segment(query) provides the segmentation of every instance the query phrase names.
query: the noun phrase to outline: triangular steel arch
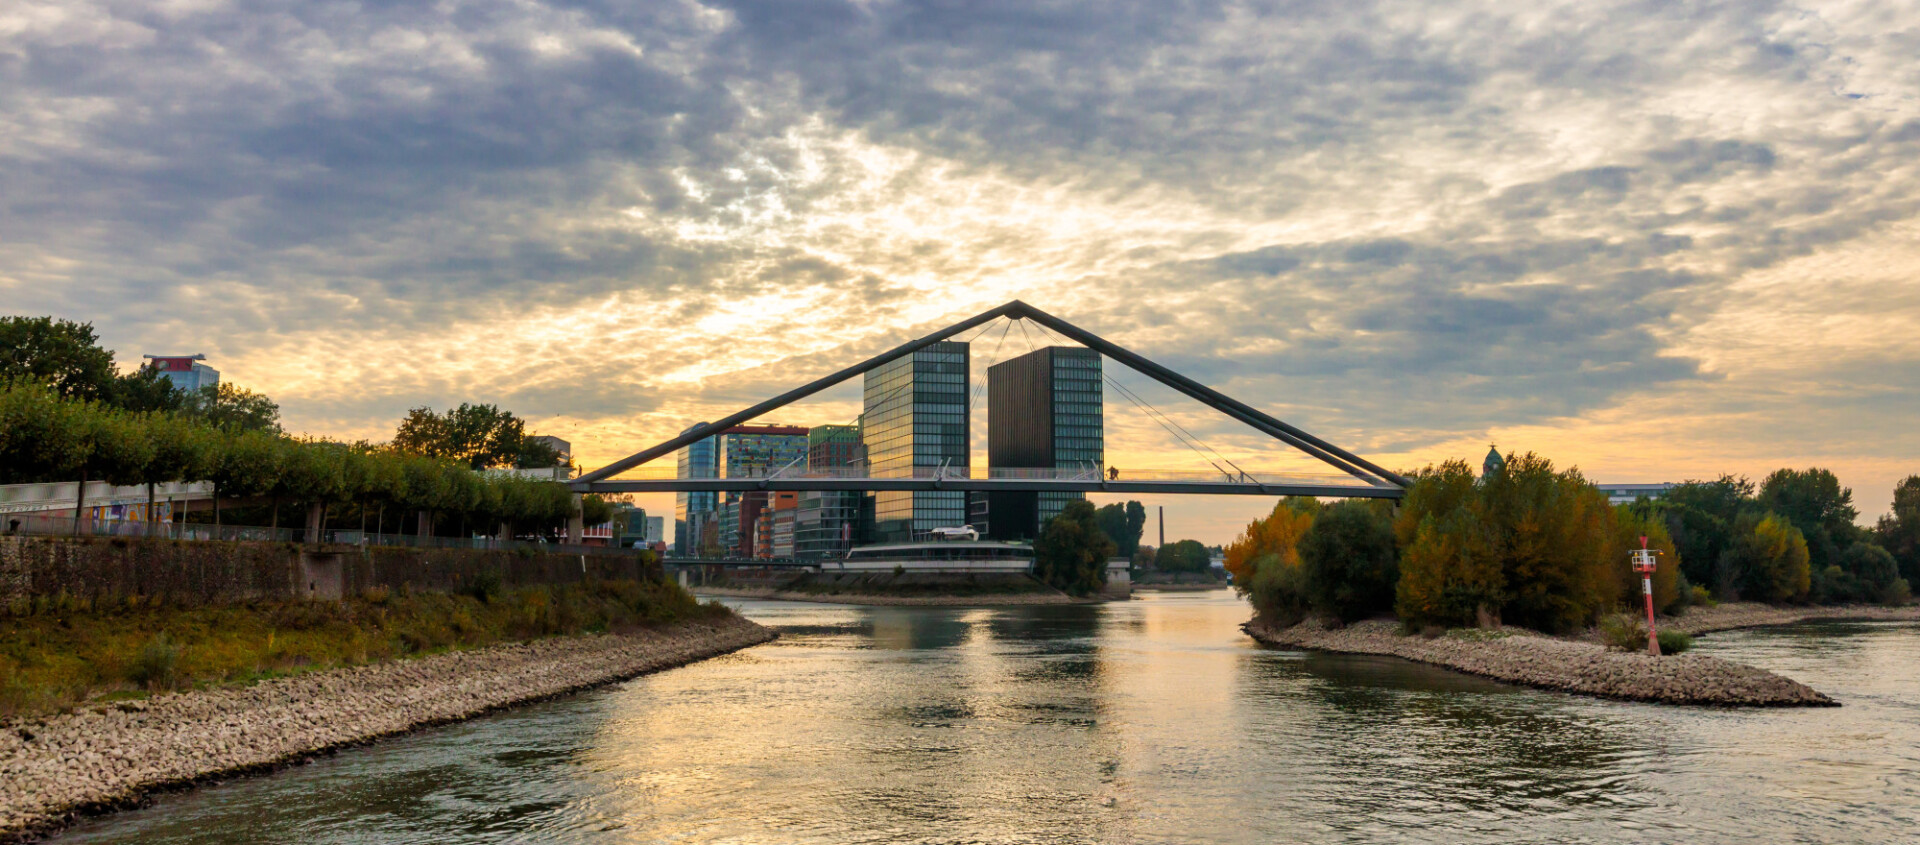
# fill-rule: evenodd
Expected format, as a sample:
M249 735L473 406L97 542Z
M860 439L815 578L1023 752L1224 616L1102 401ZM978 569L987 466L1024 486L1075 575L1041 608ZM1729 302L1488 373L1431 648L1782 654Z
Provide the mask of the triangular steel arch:
M585 491L591 484L672 453L688 445L839 384L899 358L999 318L1030 319L1282 442L1372 485L1410 487L1409 480L1085 330L1016 299L1005 304L905 344L719 420L698 426L676 437L571 480L572 486Z

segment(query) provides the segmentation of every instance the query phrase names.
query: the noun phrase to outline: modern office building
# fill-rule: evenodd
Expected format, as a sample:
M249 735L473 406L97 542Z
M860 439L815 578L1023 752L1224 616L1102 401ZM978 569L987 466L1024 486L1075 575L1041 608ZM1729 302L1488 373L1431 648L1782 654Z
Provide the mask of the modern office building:
M644 548L659 537L649 533L649 524L659 522L659 517L649 517L643 508L622 502L613 504L613 516L611 522L611 545L623 548Z
M216 386L219 382L219 372L202 362L206 357L203 353L189 356L169 356L143 355L144 359L152 360L152 366L178 390L185 392L196 392L202 388Z
M941 466L963 470L968 466L969 444L968 405L969 344L944 340L882 365L865 373L861 440L873 477L906 477L929 475ZM871 540L882 543L909 542L926 536L933 528L962 525L967 519L966 494L958 491L882 491L871 494L872 509Z
M714 491L676 492L675 525L675 553L681 555L695 555L701 551L699 547L705 525L714 518L718 497ZM677 452L678 478L718 478L718 436L701 439L681 449ZM682 436L708 423L703 422L682 431Z
M800 493L793 519L793 557L804 561L843 556L861 532L859 522L863 495L853 491L805 491ZM809 473L828 473L841 469L855 475L865 471L865 455L858 426L825 425L810 429L807 461Z
M755 535L754 558L792 558L794 554L794 532L799 494L793 491L774 491L766 494L766 504L754 523Z
M996 364L988 370L988 465L995 468L1049 468L1100 473L1105 471L1102 361L1099 353L1083 347L1048 347ZM1048 519L1058 514L1068 502L1085 497L1079 492L995 492L985 497L984 509L977 500L974 507L975 528L984 515L986 535L999 540L1032 539Z
M756 477L802 463L807 455L809 429L805 427L774 425L742 425L720 432L716 462L723 478ZM770 504L767 492L727 492L718 504L719 542L725 554L742 557L755 557L759 539L755 529L757 521Z

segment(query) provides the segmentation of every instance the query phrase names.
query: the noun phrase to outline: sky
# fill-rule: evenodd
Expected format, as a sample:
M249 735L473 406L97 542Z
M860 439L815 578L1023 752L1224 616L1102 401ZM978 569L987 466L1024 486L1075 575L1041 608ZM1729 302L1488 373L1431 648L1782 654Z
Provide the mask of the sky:
M1868 521L1886 510L1894 483L1920 467L1920 3L1908 2L937 2L216 2L9 2L0 5L0 312L88 320L125 363L143 353L205 353L225 379L272 395L291 430L339 438L386 438L409 407L494 402L569 440L590 468L1009 299L1021 298L1390 468L1532 449L1603 482L1673 481L1819 465L1839 473ZM1125 372L1114 375L1213 448L1250 467L1296 467L1286 449ZM1206 466L1132 406L1109 396L1109 460L1122 468ZM1270 500L1166 499L1170 534L1223 543ZM777 415L782 422L848 422L858 395L843 389Z

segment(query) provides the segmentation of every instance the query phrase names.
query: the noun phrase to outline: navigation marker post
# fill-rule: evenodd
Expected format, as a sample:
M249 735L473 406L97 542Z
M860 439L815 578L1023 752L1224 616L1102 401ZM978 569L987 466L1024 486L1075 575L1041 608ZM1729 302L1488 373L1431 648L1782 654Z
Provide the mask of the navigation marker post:
M1634 571L1641 573L1648 621L1648 653L1653 656L1661 656L1655 626L1655 618L1651 582L1651 576L1656 568L1655 556L1662 552L1648 548L1648 538L1642 535L1642 549L1631 550Z

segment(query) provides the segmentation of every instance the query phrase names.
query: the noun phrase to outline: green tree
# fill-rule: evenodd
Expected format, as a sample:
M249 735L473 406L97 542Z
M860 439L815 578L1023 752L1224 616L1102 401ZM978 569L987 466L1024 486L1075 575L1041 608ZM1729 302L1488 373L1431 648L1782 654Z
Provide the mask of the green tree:
M182 409L186 401L186 395L175 388L172 382L163 376L155 366L147 365L115 378L110 390L107 402L122 409L138 412L174 412Z
M1641 574L1633 570L1631 551L1640 548L1640 537L1646 537L1648 547L1661 552L1656 558L1656 568L1651 577L1655 611L1666 614L1682 596L1684 559L1669 534L1666 519L1653 508L1639 507L1637 503L1616 509L1616 531L1615 546L1611 556L1618 589L1618 601L1631 607L1641 607L1644 589Z
M0 483L23 483L71 480L82 466L92 442L84 436L87 418L97 412L97 406L86 402L66 401L48 384L33 380L0 381Z
M507 465L522 454L525 437L524 422L509 412L500 410L496 405L463 404L440 415L425 407L412 409L397 430L393 442L395 448L410 453L459 461L476 470Z
M1130 556L1124 541L1126 526L1126 514L1124 505L1117 503L1110 503L1096 509L1096 518L1101 529L1109 538L1114 540L1120 554Z
M1734 541L1719 563L1716 592L1736 597L1769 602L1797 601L1807 597L1811 587L1811 571L1807 546L1804 536L1787 518L1776 515L1747 514L1736 525Z
M1126 522L1124 538L1117 538L1115 542L1122 542L1123 554L1130 556L1138 552L1142 539L1147 516L1144 506L1139 501L1129 500L1126 504Z
M1321 511L1298 544L1307 599L1314 611L1343 622L1352 622L1392 609L1399 572L1392 526L1361 500L1350 500Z
M265 495L273 488L283 452L281 440L273 435L256 431L222 432L218 440L217 455L207 479L214 484L215 524L221 524L222 497L247 498Z
M46 317L36 317L0 316L0 382L27 379L44 382L63 398L106 401L112 399L117 378L112 352L100 346L90 323L78 323Z
M588 494L582 497L581 507L583 524L589 526L595 526L605 524L611 521L613 513L612 505L601 496L597 494Z
M188 394L182 404L182 413L217 428L232 431L255 431L273 434L281 433L278 405L266 396L227 382L222 382Z
M1211 557L1206 547L1196 540L1187 539L1165 544L1157 548L1155 554L1154 569L1167 572L1206 573L1211 569Z
M1099 526L1094 507L1083 499L1067 502L1061 513L1047 521L1035 543L1035 574L1041 581L1076 596L1085 596L1103 587L1106 580L1106 561L1115 555L1117 547Z
M1920 585L1920 475L1913 475L1899 482L1894 489L1891 512L1878 521L1875 532L1879 544L1891 553L1897 563L1901 577L1911 585Z
M1648 504L1646 508L1658 511L1664 518L1679 559L1682 574L1693 584L1712 585L1716 563L1732 544L1734 527L1743 513L1759 509L1753 499L1755 486L1748 478L1724 475L1714 481L1690 480L1674 487L1659 499Z
M85 505L85 486L88 481L101 480L116 486L129 486L143 483L155 451L151 432L142 417L95 406L92 412L76 416L83 445L76 453L81 458L76 468L80 486L74 513L74 529L78 532Z
M1811 565L1817 570L1836 563L1841 549L1852 543L1860 532L1853 523L1859 512L1853 507L1850 489L1843 488L1834 474L1827 469L1813 468L1798 471L1784 468L1771 473L1762 483L1757 498L1758 504L1767 511L1783 516L1799 529L1808 544Z

